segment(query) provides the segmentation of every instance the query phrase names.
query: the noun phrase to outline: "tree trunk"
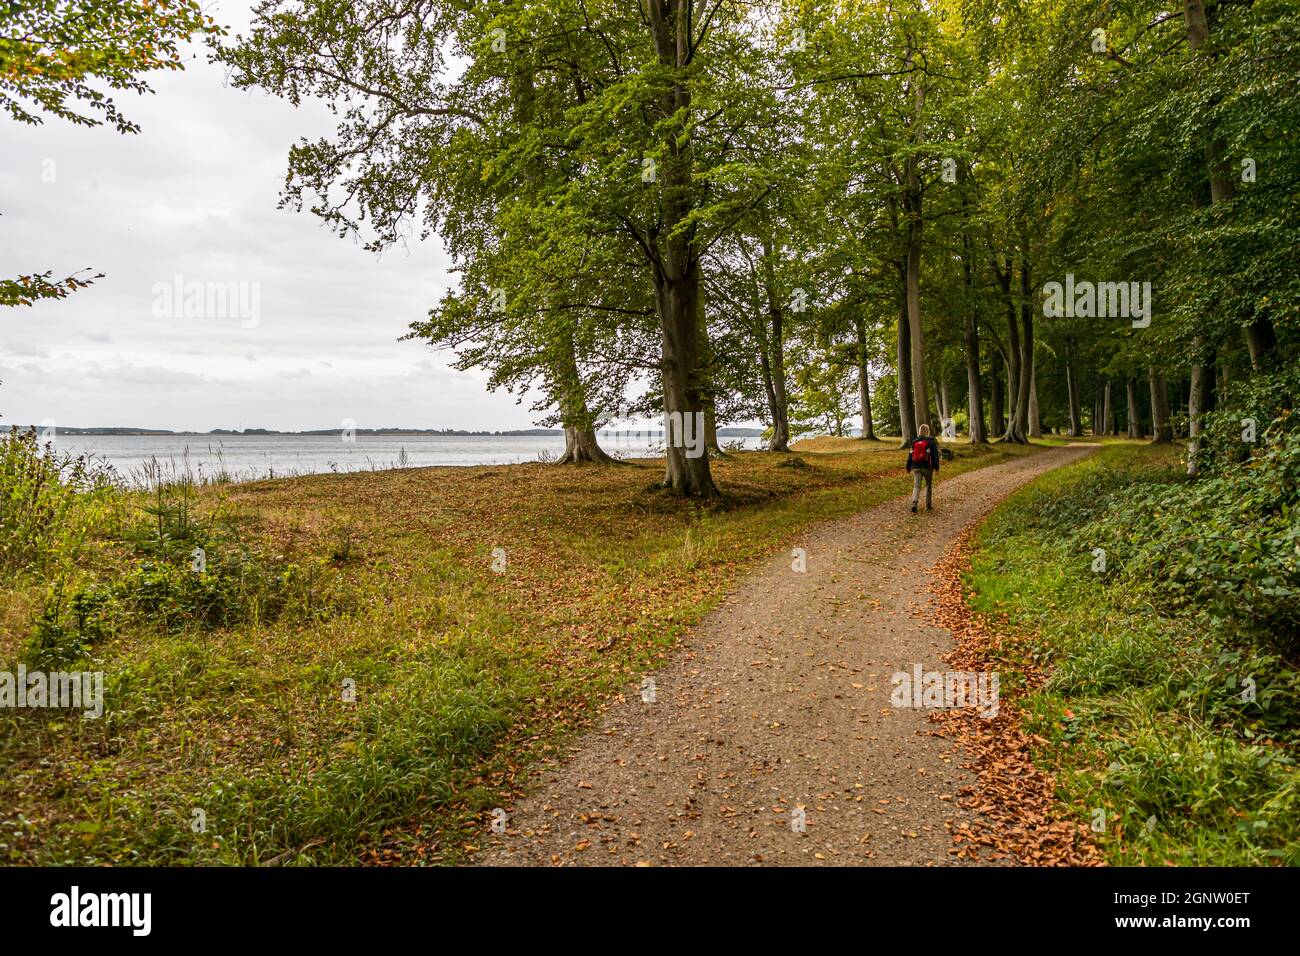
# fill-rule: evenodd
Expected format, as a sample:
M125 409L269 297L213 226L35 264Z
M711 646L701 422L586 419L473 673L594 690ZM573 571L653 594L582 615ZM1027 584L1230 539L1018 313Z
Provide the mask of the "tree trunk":
M910 334L905 298L900 299L897 342L897 375L898 399L900 415L901 447L908 447L917 435L917 423L914 416L912 402L913 384L911 370L911 357Z
M790 435L789 426L789 410L784 368L783 343L776 341L773 347L773 373L772 377L773 397L773 415L774 433L770 451L789 452L788 444Z
M968 427L969 441L973 444L988 443L988 435L984 419L983 400L979 369L979 351L978 338L967 340L968 415ZM968 324L967 335L971 334L971 328Z
M906 236L905 279L906 301L909 324L913 394L914 420L917 426L929 420L929 402L925 370L923 329L919 293L923 220L922 215L923 193L918 154L910 150L905 160L905 182L904 203ZM926 98L925 72L909 74L908 89L913 98L913 112L909 128L911 142L918 146L921 140L922 118ZM912 47L909 33L909 44L905 57L906 62L911 65L916 52Z
M861 439L874 441L878 440L874 433L874 427L872 419L869 373L866 365L862 363L859 367L859 386L862 423Z
M1002 440L1020 441L1016 426L1021 389L1020 382L1022 375L1022 353L1015 301L1010 287L1013 275L1013 261L1008 256L1006 273L998 272L998 279L1003 293L1007 317L1008 340L1007 347L1007 421Z
M716 399L711 389L703 394L704 428L704 439L706 454L714 458L730 458L719 444L717 432ZM697 325L700 337L700 359L702 368L707 370L712 368L715 360L708 335L707 322L704 316L702 295L697 301L700 314Z
M988 437L984 416L982 383L980 377L980 346L979 339L980 303L975 288L975 269L969 232L964 228L961 235L963 281L966 297L965 307L963 311L964 326L963 344L966 363L968 394L968 437L971 444L987 443ZM962 207L964 215L971 216L971 204L963 189ZM959 168L959 182L965 183L969 174L968 166L961 164Z
M1034 438L1042 437L1042 431L1039 410L1039 405L1036 384L1036 360L1031 352L1029 405L1029 437Z
M789 432L788 415L783 407L773 424L774 430L772 439L767 450L785 453L790 452L789 443Z
M567 344L556 351L556 359L550 370L565 436L565 450L556 463L611 463L616 460L600 449L577 364L577 346L571 324L562 326L567 333ZM510 93L516 120L521 126L531 124L535 116L535 63L531 49L516 45L514 69L511 78ZM531 187L535 187L544 172L535 160L526 163L522 170L524 181ZM543 313L550 319L550 312Z
M656 298L663 334L663 354L662 371L665 417L666 463L664 487L678 494L694 497L717 497L719 493L712 479L708 455L704 447L704 402L699 373L697 314L695 299L699 292L698 263L669 255L668 262L685 268L674 278L662 271ZM686 256L690 254L679 248L678 252Z
M914 422L918 426L929 421L929 402L924 363L924 344L919 295L921 252L921 197L916 158L911 156L908 161L909 190L905 195L905 208L907 213L906 292L906 303L910 344Z
M1017 392L1013 425L1009 427L1009 437L1019 443L1028 443L1029 401L1033 348L1033 326L1030 283L1030 266L1027 258L1021 261L1021 303L1020 307L1022 331L1019 337L1019 350L1020 354ZM1014 311L1010 319L1014 325Z
M861 438L865 440L876 440L872 418L865 321L860 315L856 322L858 353L857 357L860 403L862 419L862 427Z
M1152 365L1149 369L1149 383L1151 398L1151 410L1153 437L1154 443L1171 443L1173 438L1169 415L1168 395L1166 378L1163 372L1159 372Z
M716 458L728 458L732 457L721 447L718 438L716 416L716 407L714 401L710 399L705 401L704 414L704 434L706 455Z
M693 436L702 447L705 392L699 354L702 295L696 228L690 221L694 211L693 147L689 134L674 132L659 143L663 151L658 178L661 231L654 235L659 248L651 263L655 281L656 307L661 327L663 348L661 368L666 421L667 457L664 486L679 495L708 498L720 496L711 474L709 456L690 446ZM658 0L645 6L660 66L674 79L655 102L658 121L679 120L688 131L693 110L690 73L692 20L689 0ZM669 434L678 423L683 427L680 435Z
M994 350L991 363L992 371L990 386L990 425L993 437L999 437L1005 433L1005 425L1003 403L1003 393L1001 372L1002 360L1000 351Z
M1078 391L1078 386L1073 362L1067 359L1065 367L1069 413L1069 436L1074 437L1082 437L1082 428L1080 406L1080 397Z
M556 363L553 372L558 380L561 424L565 435L565 451L556 464L600 463L612 463L616 461L600 448L595 431L595 423L587 404L584 387L576 362L576 344L570 334L568 348L557 350Z
M759 348L758 353L761 373L773 430L773 434L768 447L769 451L788 452L789 431L787 407L783 380L776 378L772 372L772 363L777 358L769 359L769 347L766 341L766 336L760 335ZM755 324L761 326L761 320Z
M784 352L784 311L776 285L773 243L765 236L762 245L762 281L766 304L770 334L760 330L760 360L773 428L773 435L768 450L779 452L789 452L789 436L788 398L785 379Z
M1188 405L1189 439L1187 462L1187 475L1195 478L1199 472L1200 435L1202 428L1201 416L1205 408L1207 393L1207 370L1204 364L1206 341L1204 336L1198 334L1193 341L1193 357ZM1222 138L1214 138L1205 148L1206 165L1210 181L1212 204L1230 200L1235 195L1235 184L1222 175L1221 164L1227 146ZM1202 0L1184 0L1184 16L1189 48L1195 55L1208 40L1209 26ZM1257 364L1257 349L1251 347L1252 366ZM1250 346L1249 331L1246 338Z
M1136 380L1130 376L1127 380L1127 438L1136 439L1143 437L1143 433L1138 405Z
M1258 317L1245 327L1245 334L1253 372L1258 371L1276 345L1276 334L1271 320L1265 317Z
M1004 426L1001 440L1008 440L1012 438L1014 427L1014 420L1016 399L1018 392L1018 369L1013 369L1012 364L1009 360L1004 366L1008 369Z
M555 463L559 464L602 463L613 463L615 460L600 448L594 428L581 428L565 425L564 429L565 441L565 452Z
M969 237L963 233L963 274L968 300L964 315L964 347L968 386L968 431L970 444L987 443L988 437L984 420L982 386L980 376L979 308L974 292L974 282Z

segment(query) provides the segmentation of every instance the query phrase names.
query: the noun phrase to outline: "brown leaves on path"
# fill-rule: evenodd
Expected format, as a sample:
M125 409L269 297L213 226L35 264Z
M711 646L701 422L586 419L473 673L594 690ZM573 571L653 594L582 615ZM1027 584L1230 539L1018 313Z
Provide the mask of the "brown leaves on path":
M963 708L938 711L930 718L939 724L944 735L960 742L972 761L966 766L977 773L978 782L959 791L959 805L979 812L972 822L952 825L955 856L1014 861L1035 866L1096 866L1105 864L1085 825L1068 819L1056 797L1055 777L1033 763L1031 744L1045 742L1024 732L1021 709L1003 693L995 717L981 717L975 709ZM939 625L950 630L957 646L943 658L957 671L1001 671L1001 687L1006 687L1006 673L1014 669L1027 689L1039 687L1047 675L1043 669L1011 660L1007 648L1024 638L1008 635L986 616L973 614L967 603L961 575L968 566L977 526L962 533L932 570L931 590L939 605L932 610Z

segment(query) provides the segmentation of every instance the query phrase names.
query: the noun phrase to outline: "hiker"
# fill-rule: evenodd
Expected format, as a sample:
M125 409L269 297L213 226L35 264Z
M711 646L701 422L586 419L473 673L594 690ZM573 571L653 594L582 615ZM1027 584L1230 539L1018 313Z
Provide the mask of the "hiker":
M913 475L912 513L917 513L921 483L924 478L926 494L926 510L932 510L932 486L933 474L939 470L940 457L938 443L930 434L929 424L921 424L918 430L918 435L912 444L907 463L907 471Z

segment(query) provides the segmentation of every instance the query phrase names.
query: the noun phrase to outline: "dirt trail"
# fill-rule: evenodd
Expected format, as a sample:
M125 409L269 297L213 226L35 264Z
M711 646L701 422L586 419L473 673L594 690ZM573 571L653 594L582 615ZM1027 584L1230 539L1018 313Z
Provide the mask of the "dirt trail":
M928 571L961 530L983 517L998 501L1033 477L1085 455L1087 446L1050 451L969 472L935 486L935 510L911 515L907 498L895 499L850 518L821 524L794 545L806 548L806 572L796 573L788 551L754 570L683 642L669 664L653 674L654 700L633 689L608 709L599 727L579 740L569 760L542 768L529 787L531 795L511 809L506 833L485 835L476 862L497 865L734 865L738 864L943 865L954 863L946 822L964 819L954 795L970 778L953 743L935 735L924 709L891 707L891 676L919 664L927 671L945 671L941 656L953 646L949 632L926 621ZM805 830L796 833L799 807L805 816Z

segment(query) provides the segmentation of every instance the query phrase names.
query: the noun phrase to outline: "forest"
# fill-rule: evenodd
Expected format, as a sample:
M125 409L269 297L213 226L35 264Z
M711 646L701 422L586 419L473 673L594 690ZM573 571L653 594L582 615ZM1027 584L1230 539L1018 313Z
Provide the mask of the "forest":
M436 232L446 242L461 281L410 335L454 352L461 366L490 369L494 386L535 390L535 409L566 429L570 461L604 459L593 430L621 412L692 415L710 437L718 422L762 419L776 451L810 430L841 434L860 415L862 433L913 434L919 422L978 443L1062 433L1189 438L1189 475L1216 456L1239 457L1246 418L1261 432L1294 393L1297 113L1296 10L1287 3L745 3L578 3L262 4L253 31L220 51L235 84L331 102L341 115L336 137L292 146L284 200L377 249ZM665 486L686 496L718 495L708 459L668 449Z

